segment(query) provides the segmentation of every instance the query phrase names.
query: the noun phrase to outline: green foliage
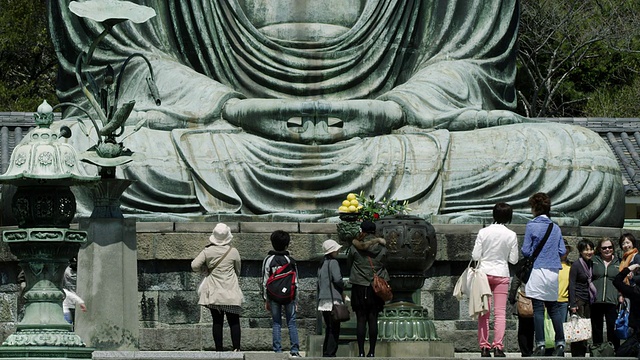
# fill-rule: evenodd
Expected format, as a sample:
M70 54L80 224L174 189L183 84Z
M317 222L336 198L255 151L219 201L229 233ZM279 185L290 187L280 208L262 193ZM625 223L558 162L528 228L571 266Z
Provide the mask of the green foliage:
M608 88L604 87L598 89L592 93L584 109L585 116L590 117L610 117L615 118L636 117L640 116L640 81L640 77L636 76L631 84Z
M20 111L29 112L34 111L44 98L51 104L55 104L57 100L55 93L55 81L57 69L57 59L47 30L46 7L46 2L39 0L0 0L0 111Z
M619 88L634 83L640 72L640 2L629 0L522 0L521 5L521 17L519 37L518 69L516 84L519 99L518 112L525 116L538 117L576 117L585 116L587 102L596 95L610 93L613 88ZM597 108L591 107L589 111L592 116L607 116L591 113ZM629 117L639 115L628 113Z
M375 199L375 195L366 196L363 191L355 196L362 207L359 210L359 218L362 220L369 220L374 221L382 217L387 216L401 214L406 214L411 210L408 206L408 201L401 202L395 199L385 197L381 200L377 201Z

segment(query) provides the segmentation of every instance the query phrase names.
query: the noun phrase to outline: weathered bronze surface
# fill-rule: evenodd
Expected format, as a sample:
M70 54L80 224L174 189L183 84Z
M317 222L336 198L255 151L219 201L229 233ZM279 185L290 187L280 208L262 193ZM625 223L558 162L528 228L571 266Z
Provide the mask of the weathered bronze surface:
M337 216L335 210L346 193L363 191L409 201L414 215L438 215L435 220L454 223L479 222L497 201L509 202L517 212L528 213L527 197L539 190L551 194L556 218L573 225L620 226L623 220L623 187L618 165L608 146L593 132L576 126L542 123L516 115L515 66L518 13L517 0L422 0L402 1L334 0L253 0L160 2L143 0L136 2L153 8L158 15L142 24L118 23L95 51L90 74L99 85L104 79L103 67L139 52L149 59L163 104L159 106L147 90L148 65L140 59L133 59L125 71L129 82L118 90L120 100L137 100L126 124L129 129L144 120L144 127L127 139L128 147L146 155L146 160L132 163L120 170L120 176L137 181L122 196L123 211L156 220L167 214L177 219L232 214L308 221ZM70 15L65 0L49 1L52 33L62 66L60 98L90 108L77 85L73 68L79 52L104 30L103 24ZM75 140L80 148L89 148L94 139Z

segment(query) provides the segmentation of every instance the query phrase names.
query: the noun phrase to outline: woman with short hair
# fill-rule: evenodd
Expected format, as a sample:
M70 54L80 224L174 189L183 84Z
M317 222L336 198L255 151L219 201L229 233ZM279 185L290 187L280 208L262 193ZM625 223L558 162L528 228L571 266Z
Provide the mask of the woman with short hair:
M594 250L595 248L594 244L588 239L583 239L577 245L579 258L571 268L569 276L569 310L570 312L584 318L591 318L591 304L596 295L596 289L592 282L592 274ZM587 341L580 341L571 343L571 353L572 357L585 357L587 350Z
M480 230L476 238L472 254L472 259L478 262L478 269L483 271L487 276L493 299L494 321L494 338L492 343L489 342L489 321L491 310L491 302L489 302L489 308L486 313L478 317L478 340L482 357L491 357L490 351L493 350L495 357L505 357L503 341L506 327L506 307L510 278L508 263L515 264L518 260L518 245L516 233L504 226L511 221L513 211L511 206L505 203L496 203L493 208L493 215L494 223Z
M635 264L640 264L640 254L637 247L637 241L633 234L629 233L625 233L620 236L618 241L622 254L619 267L619 272L630 265ZM627 284L634 284L635 282L633 278L634 273L630 271L628 277L623 281Z
M562 267L561 258L566 252L565 246L560 227L552 222L550 218L551 201L547 193L536 193L529 198L529 203L531 207L531 211L535 218L528 222L526 226L522 251L523 257L531 257L546 236L546 241L534 262L530 278L525 287L526 296L531 298L534 310L535 348L533 356L545 356L544 312L546 308L552 321L555 334L555 344L552 356L564 356L565 342L563 330L563 323L566 316L563 312L564 306L558 302L559 284L559 272Z
M620 340L614 333L615 321L618 314L617 309L618 305L624 301L624 297L621 296L613 284L613 281L620 270L620 260L615 254L615 249L614 242L607 238L602 238L596 247L596 254L593 258L593 282L597 291L597 296L595 301L591 306L591 314L592 336L593 345L596 346L604 342L603 326L606 326L607 332L607 340L613 344L615 350L617 350L620 344Z

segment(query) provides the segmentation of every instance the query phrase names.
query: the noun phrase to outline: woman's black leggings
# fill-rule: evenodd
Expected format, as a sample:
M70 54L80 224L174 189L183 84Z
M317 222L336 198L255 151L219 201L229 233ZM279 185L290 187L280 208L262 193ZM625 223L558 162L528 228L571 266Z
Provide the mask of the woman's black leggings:
M225 313L230 329L233 350L240 350L241 329L240 326L240 316L241 315L227 312L222 312L215 309L210 309L213 321L213 329L212 329L215 346L215 351L223 351L223 331L222 331Z
M375 355L375 348L378 335L378 312L375 310L371 310L367 311L362 309L356 311L357 328L356 329L357 342L359 351L359 354L364 354L364 346L366 329L368 323L369 333L368 331L370 346L368 354Z

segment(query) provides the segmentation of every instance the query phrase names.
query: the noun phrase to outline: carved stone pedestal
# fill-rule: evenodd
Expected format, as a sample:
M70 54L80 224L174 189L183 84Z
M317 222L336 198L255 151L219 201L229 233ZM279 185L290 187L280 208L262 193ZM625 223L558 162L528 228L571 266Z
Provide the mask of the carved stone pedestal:
M92 190L94 209L91 217L80 221L81 228L87 230L90 241L78 254L78 293L84 295L89 312L76 314L77 318L76 332L81 333L88 345L100 350L138 350L139 342L137 264L136 223L135 219L125 219L120 209L120 197L123 192L133 181L127 180L103 178Z

